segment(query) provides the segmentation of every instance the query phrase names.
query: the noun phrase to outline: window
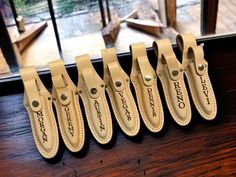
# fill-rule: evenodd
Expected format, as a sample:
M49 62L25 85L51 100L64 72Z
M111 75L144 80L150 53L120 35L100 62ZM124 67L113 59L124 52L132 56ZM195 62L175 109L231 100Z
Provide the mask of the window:
M189 32L193 33L197 36L206 35L212 32L219 35L224 33L235 32L236 28L236 24L231 22L235 19L234 11L236 4L234 1L214 1L214 4L210 4L211 10L207 9L207 5L208 1L192 0L122 0L120 1L110 0L14 0L0 0L0 7L1 11L0 20L2 27L0 31L0 44L1 48L0 53L0 78L4 78L18 74L18 68L27 66L34 65L39 69L45 70L49 69L47 65L50 61L61 58L67 64L74 63L74 56L89 53L93 59L101 56L100 52L102 48L109 47L115 47L118 53L128 52L130 43L145 42L147 47L150 47L153 41L162 38L169 37L174 42L176 33L185 33ZM217 20L216 26L208 26L210 20L204 16L203 12L211 17L211 22Z

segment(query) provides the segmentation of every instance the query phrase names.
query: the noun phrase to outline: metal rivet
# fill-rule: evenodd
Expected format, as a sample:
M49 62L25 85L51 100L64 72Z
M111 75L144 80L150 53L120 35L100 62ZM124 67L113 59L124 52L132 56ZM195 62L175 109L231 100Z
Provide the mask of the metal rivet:
M178 70L174 70L173 72L172 70L172 75L175 76L177 76L179 74Z
M48 100L51 100L51 97L48 97Z
M81 90L79 90L79 92L81 95L83 91Z
M63 94L60 96L61 100L65 101L67 98L68 97L64 94Z
M129 82L129 79L126 79L126 82Z
M91 88L90 91L91 94L96 94L97 93L97 89L95 88Z
M143 78L147 81L151 81L152 77L149 75L147 75Z
M32 106L34 107L38 107L39 106L39 102L35 100L32 102Z
M116 80L118 81L115 81L115 85L118 87L119 87L123 84L122 83L120 80Z
M56 98L54 96L53 101L56 101Z
M101 87L103 88L104 86L102 83Z
M204 68L204 65L200 64L199 66L198 64L198 68L201 72Z

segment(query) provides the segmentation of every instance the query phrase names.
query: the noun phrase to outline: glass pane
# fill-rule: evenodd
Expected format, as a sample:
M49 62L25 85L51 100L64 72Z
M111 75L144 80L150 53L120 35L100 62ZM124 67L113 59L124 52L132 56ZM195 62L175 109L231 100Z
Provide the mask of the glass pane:
M100 29L101 31L102 26L99 8L98 1L90 0L83 1L81 0L71 0L65 1L61 0L53 1L53 5L55 13L59 34L62 47L62 52L65 63L74 63L75 56L88 53L92 58L96 58L100 56L100 50L105 47L101 34Z
M12 40L12 45L16 39L29 32L32 26L45 22L47 22L47 27L45 27L36 35L32 39L23 49L18 47L18 53L15 48L15 53L18 59L18 63L22 67L34 65L39 69L48 69L48 62L59 58L63 59L66 64L74 63L75 56L88 53L92 58L97 58L101 56L101 49L108 47L115 47L118 53L128 52L130 44L138 42L145 42L146 47L151 47L153 41L159 39L168 37L174 44L177 33L193 33L199 38L209 35L223 35L227 33L236 33L235 15L236 3L235 1L218 1L186 0L122 0L118 1L112 0L53 0L51 12L49 9L48 0L0 0L0 6L2 15ZM25 24L26 33L19 33L14 18L14 9L15 7L17 16L22 16ZM58 43L55 36L56 32L50 12L54 14L59 37ZM19 71L16 69L11 69L11 75ZM207 2L216 2L209 5L209 10L207 7ZM7 75L0 74L0 77L7 77ZM9 3L13 1L13 8ZM61 52L58 47L61 44ZM0 60L9 62L5 56L6 60ZM208 20L207 16L211 17Z
M26 27L25 33L30 32L34 27L34 31L41 31L34 37L32 41L25 49L21 54L22 58L22 67L34 65L38 68L47 68L48 62L56 59L60 57L58 50L53 27L49 11L47 0L14 0L16 9L19 16L22 16L26 24L25 29ZM40 30L41 26L39 25L46 25Z
M13 47L17 58L17 62L19 67L24 67L34 65L39 69L47 69L48 62L56 59L60 57L55 39L54 30L52 26L48 9L47 1L31 0L27 1L23 0L18 0L10 1L6 0L1 2L1 12L4 18L11 41ZM11 71L10 75L14 75L16 70L17 74L19 69L15 69L10 65ZM15 21L14 14L14 9L16 14L16 19ZM16 21L20 21L17 24Z

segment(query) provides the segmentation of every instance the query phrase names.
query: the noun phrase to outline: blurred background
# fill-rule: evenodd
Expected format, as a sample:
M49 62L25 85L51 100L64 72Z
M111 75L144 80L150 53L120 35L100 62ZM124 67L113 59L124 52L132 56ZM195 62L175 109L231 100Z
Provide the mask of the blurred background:
M159 39L169 37L174 44L177 33L193 33L198 38L211 35L224 35L236 32L236 0L230 0L225 1L211 0L122 0L118 1L112 0L0 0L0 48L0 78L7 78L18 74L19 67L24 67L34 65L39 69L44 70L48 70L48 62L58 59L63 59L66 64L73 64L75 56L88 53L92 59L101 57L101 49L108 47L115 47L118 54L128 52L130 44L138 42L145 42L146 47L151 47L153 41Z

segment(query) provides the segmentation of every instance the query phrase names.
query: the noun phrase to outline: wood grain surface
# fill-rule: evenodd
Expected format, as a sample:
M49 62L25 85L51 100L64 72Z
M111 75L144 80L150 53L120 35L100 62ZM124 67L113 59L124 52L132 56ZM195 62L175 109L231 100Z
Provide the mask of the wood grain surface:
M60 177L69 176L73 177L78 176L160 176L236 176L236 82L235 78L236 74L236 60L235 46L225 43L215 45L213 40L205 45L206 58L209 63L210 75L217 99L218 105L218 112L216 120L211 122L204 121L199 115L191 102L193 114L191 125L183 129L176 125L172 119L166 107L163 97L163 93L160 92L163 101L165 117L165 128L160 134L154 135L148 132L143 125L139 136L134 139L127 138L121 131L115 123L114 126L115 132L112 143L108 146L102 147L95 142L86 129L87 133L87 140L86 145L82 152L75 154L69 153L61 141L60 150L57 157L51 161L47 161L41 157L36 148L33 139L29 122L28 116L22 104L23 97L23 93L3 96L0 97L0 176L6 177L11 176L28 176L32 177L41 176L58 176ZM125 60L121 60L121 65L125 66ZM153 65L154 58L149 58ZM159 82L159 89L161 90Z

